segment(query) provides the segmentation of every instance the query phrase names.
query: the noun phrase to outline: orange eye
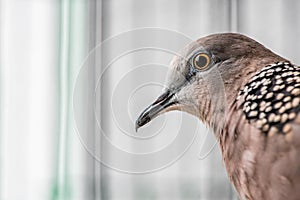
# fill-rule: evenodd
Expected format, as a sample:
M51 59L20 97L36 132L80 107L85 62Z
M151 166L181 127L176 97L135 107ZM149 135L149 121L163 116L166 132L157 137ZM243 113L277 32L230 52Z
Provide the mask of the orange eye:
M211 61L210 56L204 53L199 53L199 54L195 56L193 61L194 67L198 69L198 70L202 70L206 69L209 65Z

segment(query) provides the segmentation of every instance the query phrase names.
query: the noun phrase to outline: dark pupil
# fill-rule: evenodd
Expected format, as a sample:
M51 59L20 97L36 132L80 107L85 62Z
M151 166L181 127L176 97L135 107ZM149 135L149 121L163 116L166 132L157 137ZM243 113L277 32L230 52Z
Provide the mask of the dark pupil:
M207 63L207 58L203 56L199 55L200 56L197 56L196 60L196 64L198 67L202 67L206 65Z

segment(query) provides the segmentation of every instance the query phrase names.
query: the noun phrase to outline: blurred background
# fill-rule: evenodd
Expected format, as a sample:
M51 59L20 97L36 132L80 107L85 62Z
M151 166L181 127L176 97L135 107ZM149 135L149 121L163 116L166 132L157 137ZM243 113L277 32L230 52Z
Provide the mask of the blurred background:
M0 0L0 200L47 200L92 200L96 199L113 200L155 200L197 199L201 200L220 199L237 199L235 192L228 181L216 141L212 134L204 125L192 116L178 112L172 112L158 118L137 133L134 130L134 122L139 113L161 93L168 64L176 52L189 42L203 36L218 32L240 32L252 37L274 51L296 63L300 64L300 12L300 1L294 0L241 0L149 0L60 0Z

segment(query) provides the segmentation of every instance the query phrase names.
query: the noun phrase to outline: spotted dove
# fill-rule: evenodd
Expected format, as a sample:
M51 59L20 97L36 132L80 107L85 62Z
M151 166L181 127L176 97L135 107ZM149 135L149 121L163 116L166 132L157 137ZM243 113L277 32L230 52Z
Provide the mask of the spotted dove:
M216 34L201 38L185 47L171 62L166 85L163 93L156 101L143 111L136 121L136 129L144 125L160 114L173 110L180 110L194 115L212 129L219 144L222 153L222 157L229 177L241 199L300 199L300 71L300 67L293 64L286 59L274 53L249 37L240 34L230 33Z

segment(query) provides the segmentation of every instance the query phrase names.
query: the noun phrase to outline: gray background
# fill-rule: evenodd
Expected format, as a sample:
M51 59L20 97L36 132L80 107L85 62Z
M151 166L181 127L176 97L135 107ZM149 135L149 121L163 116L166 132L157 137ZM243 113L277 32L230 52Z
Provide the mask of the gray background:
M103 84L94 92L100 75L107 65L105 64L126 46L134 48L139 43L157 46L164 45L165 49L177 51L188 41L216 32L238 32L246 34L295 63L300 63L299 50L300 18L299 13L300 1L294 0L239 0L151 0L104 0L100 1L66 0L61 1L45 0L0 0L0 199L10 200L21 199L74 199L78 200L99 199L158 199L162 200L175 199L236 199L235 193L227 178L218 147L214 148L205 159L198 159L209 151L215 142L214 137L201 122L189 115L178 112L170 113L159 118L135 135L133 123L139 112L159 95L165 77L166 67L174 55L158 50L145 50L128 54L113 63L101 78ZM133 153L130 157L123 157L106 145L94 115L94 110L106 135L116 146ZM154 151L163 147L170 150L169 154L161 159L157 157L149 157L143 163L132 155L134 153ZM179 160L166 168L165 160L172 159L182 152L181 146L189 142L195 132L197 136L191 146ZM119 172L128 168L133 172L153 165L165 168L152 173L134 174ZM130 30L154 26L162 31L142 33ZM161 128L164 127L158 136L146 140L136 139L129 136L149 136ZM99 43L113 37L112 44L102 48ZM173 146L168 143L181 135L182 143ZM98 161L103 159L107 161L114 161L118 164L103 166ZM156 82L133 93L141 83ZM121 33L131 31L125 42ZM169 38L166 29L174 36ZM124 134L124 128L129 135ZM145 64L144 68L138 66Z

